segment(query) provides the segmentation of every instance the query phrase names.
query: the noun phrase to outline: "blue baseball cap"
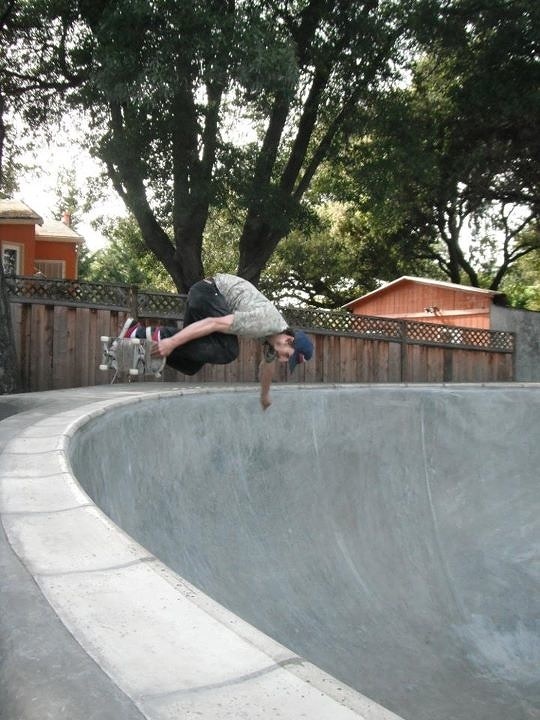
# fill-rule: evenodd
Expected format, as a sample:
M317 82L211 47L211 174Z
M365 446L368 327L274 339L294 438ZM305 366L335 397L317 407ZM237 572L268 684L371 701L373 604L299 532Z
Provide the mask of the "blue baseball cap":
M310 359L313 353L313 343L303 331L295 331L293 345L295 351L289 359L289 370L293 371L298 364Z

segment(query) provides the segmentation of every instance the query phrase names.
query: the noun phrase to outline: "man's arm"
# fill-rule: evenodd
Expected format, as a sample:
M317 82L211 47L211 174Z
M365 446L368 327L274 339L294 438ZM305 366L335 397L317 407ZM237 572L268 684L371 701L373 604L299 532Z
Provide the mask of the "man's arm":
M233 323L234 317L233 313L226 316L210 317L197 321L187 326L171 337L158 341L158 353L163 357L167 357L174 349L183 345L195 339L209 335L215 332L227 333L230 329Z
M270 395L269 394L276 361L267 362L264 358L259 365L259 378L261 390L260 399L261 405L264 411L271 405Z

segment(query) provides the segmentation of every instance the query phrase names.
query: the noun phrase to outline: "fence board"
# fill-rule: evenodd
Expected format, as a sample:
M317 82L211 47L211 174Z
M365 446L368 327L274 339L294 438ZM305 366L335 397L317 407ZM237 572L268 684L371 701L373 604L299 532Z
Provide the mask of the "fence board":
M373 353L373 369L375 382L388 382L390 377L389 356L389 349L390 343L378 340L372 351Z
M349 338L341 337L339 339L340 365L340 370L339 374L340 382L353 382L356 375L355 371L356 367L355 359L356 353L356 345L350 342Z
M30 365L31 385L32 389L47 388L51 387L52 382L53 364L53 337L52 333L53 317L52 309L45 306L34 305L31 310L30 331L30 338L31 358Z
M16 356L21 359L21 352L22 330L23 326L22 311L22 306L18 304L11 306L11 316L15 347Z
M444 348L427 347L426 372L425 374L427 382L435 382L444 376Z
M30 382L30 361L32 357L32 353L30 350L31 328L30 318L31 310L31 306L23 305L21 309L20 342L15 342L16 346L18 345L20 349L19 363L22 387L25 389L31 389ZM11 307L13 311L13 303Z
M74 360L69 355L68 318L71 309L65 307L57 307L54 313L55 318L54 322L53 341L55 356L53 374L53 389L73 387L72 383L76 383Z
M408 345L407 350L408 359L407 366L407 382L420 382L423 377L425 377L426 361L426 354L427 348L419 345Z
M76 308L75 313L74 344L74 354L76 366L80 375L80 380L83 385L90 385L90 362L93 356L93 351L92 347L94 338L90 336L90 322L92 310L88 312L81 308Z
M401 345L395 342L390 342L388 350L389 356L389 382L401 382L402 378L401 357L402 359Z

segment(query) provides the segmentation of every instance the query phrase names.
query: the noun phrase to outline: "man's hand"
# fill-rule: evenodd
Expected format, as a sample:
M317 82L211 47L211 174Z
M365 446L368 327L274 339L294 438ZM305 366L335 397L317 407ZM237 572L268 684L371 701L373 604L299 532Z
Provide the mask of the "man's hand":
M269 362L262 360L259 366L259 377L261 393L260 398L262 409L265 410L271 405L270 394L270 387L274 371L275 361Z
M156 355L160 355L162 357L168 357L176 346L170 337L160 340L152 350L152 354Z

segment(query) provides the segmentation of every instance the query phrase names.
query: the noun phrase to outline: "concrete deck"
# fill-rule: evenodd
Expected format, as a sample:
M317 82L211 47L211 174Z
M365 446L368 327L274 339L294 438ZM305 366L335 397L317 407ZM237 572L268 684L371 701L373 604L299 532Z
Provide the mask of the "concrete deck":
M41 720L48 717L75 720L308 718L312 720L531 720L540 718L540 441L540 385L275 387L273 408L262 414L254 387L193 388L154 383L0 397L0 575L0 719Z

